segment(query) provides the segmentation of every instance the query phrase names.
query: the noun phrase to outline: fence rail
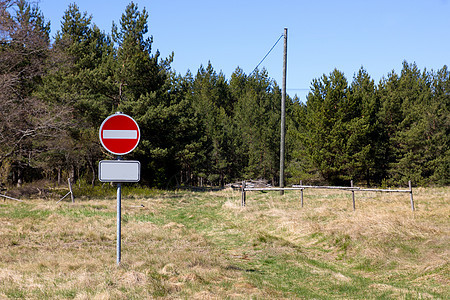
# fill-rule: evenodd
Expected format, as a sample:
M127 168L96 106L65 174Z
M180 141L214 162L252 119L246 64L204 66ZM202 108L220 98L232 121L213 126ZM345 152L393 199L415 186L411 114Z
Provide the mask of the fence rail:
M12 200L20 202L23 202L23 200L18 199L2 194L0 194L0 198L1 197Z
M409 193L410 195L411 210L415 211L411 181L408 182L409 186L409 189L377 189L371 188L353 187L353 181L351 181L351 186L322 186L300 185L294 185L291 187L287 187L283 188L279 187L246 187L246 183L244 180L241 187L241 206L245 207L246 203L246 191L276 191L297 190L301 190L301 207L303 207L303 193L304 189L335 189L348 191L352 191L353 210L356 210L355 196L355 192L377 192L400 193Z
M402 192L406 193L410 193L411 191L410 189L406 190L396 189L398 190L390 189L379 189L369 188L353 187L329 186L315 186L297 185L293 185L292 188L297 188L295 189L301 188L305 189L307 188L328 189L338 189L354 191L361 191L382 192L397 192L402 193Z

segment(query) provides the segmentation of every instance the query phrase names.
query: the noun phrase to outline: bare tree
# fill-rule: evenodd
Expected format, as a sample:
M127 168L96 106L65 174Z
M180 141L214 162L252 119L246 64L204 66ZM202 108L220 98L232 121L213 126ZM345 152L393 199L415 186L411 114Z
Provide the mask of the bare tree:
M45 22L42 15L37 7L33 7L24 0L0 0L0 91L0 152L0 164L4 172L0 175L2 181L6 181L7 173L11 172L11 165L17 170L16 182L21 185L23 174L23 169L30 164L36 154L45 150L52 139L58 138L66 127L65 122L69 110L54 103L46 103L34 96L34 92L44 73L44 63L49 51L49 40L50 24Z

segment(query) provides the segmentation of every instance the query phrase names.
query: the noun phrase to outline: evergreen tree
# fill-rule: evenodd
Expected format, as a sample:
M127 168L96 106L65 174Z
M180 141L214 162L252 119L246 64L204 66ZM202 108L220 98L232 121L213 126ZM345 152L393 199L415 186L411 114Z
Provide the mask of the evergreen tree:
M118 47L115 59L114 82L117 92L116 106L125 101L136 101L140 96L153 91L157 91L163 85L166 78L165 70L171 62L171 58L162 62L158 61L160 55L158 50L154 56L151 52L153 37L145 37L148 32L148 14L145 8L140 12L137 5L131 2L126 8L120 20L120 28L113 22L112 33L112 38Z
M135 102L128 101L120 107L135 118L141 129L141 141L138 147L133 153L133 157L141 161L143 183L164 188L170 187L180 184L193 184L193 178L196 173L198 166L201 162L203 144L202 140L201 125L196 117L191 104L187 99L192 83L189 77L183 77L170 73L164 86L157 92L152 92L142 96Z
M240 142L238 146L239 152L245 167L243 177L248 178L265 178L271 180L275 184L279 168L280 115L281 92L279 87L269 78L266 70L261 70L253 73L247 80L244 91L238 99L235 108L234 121L236 125L236 134L239 136ZM233 85L238 86L242 84L238 70L235 74Z
M111 94L103 87L111 74L104 74L103 70L108 64L109 59L113 56L113 50L110 38L101 32L99 28L91 24L92 18L86 12L82 14L76 4L70 4L64 15L61 30L57 32L50 59L47 64L48 69L41 92L41 96L49 101L63 103L74 107L74 111L78 124L81 120L84 127L97 125L99 117L107 116L111 109Z
M233 148L230 129L232 125L228 114L231 110L228 106L230 96L227 83L224 76L221 72L217 74L209 62L207 68L200 67L194 80L192 94L187 98L192 104L195 112L200 118L204 130L203 137L207 157L202 168L201 172L210 183L224 185L226 181L230 180L232 175L232 161L230 156L233 152Z
M435 185L450 185L450 72L446 65L441 69L436 72L438 73L433 74L431 87L432 97L431 109L427 110L423 120L427 123L422 136L427 140L427 153L430 157L426 163L427 175L429 179L429 183Z
M286 135L286 144L289 145L290 151L288 151L290 159L286 162L286 173L288 176L288 183L299 184L301 180L304 184L307 181L316 181L321 177L309 154L308 139L308 133L311 125L307 118L307 104L300 102L299 98L293 98L292 109L289 114L289 120L292 122L287 122L288 125Z
M371 182L380 183L384 175L385 166L383 156L383 148L385 144L385 136L383 135L382 128L377 117L380 107L376 89L374 82L362 67L355 77L350 87L348 113L349 118L347 126L348 135L347 150L350 156L352 163L352 168L350 172L351 178L355 180L365 180L368 187Z
M173 54L164 60L160 58L159 51L152 55L152 37L147 37L148 31L148 14L145 8L139 12L137 5L132 2L126 8L120 20L120 27L113 23L112 36L117 48L114 64L114 85L117 92L116 103L118 109L133 116L141 127L141 143L132 156L141 160L144 182L164 188L175 184L180 173L182 161L187 166L191 162L189 149L192 150L199 147L192 139L197 136L196 122L189 102L185 100L185 94L189 91L190 83L170 70L170 64L173 59Z
M408 180L420 185L429 184L431 178L436 178L435 174L437 170L443 175L448 172L448 161L445 154L448 143L448 138L445 134L445 124L448 120L448 112L445 108L446 96L433 94L432 89L434 76L424 70L422 74L415 64L404 63L395 93L402 99L400 110L401 116L397 125L397 129L391 137L390 141L393 157L389 170L390 182L395 183L406 184Z
M308 140L309 155L323 177L327 181L334 184L341 184L345 181L352 178L348 171L352 163L351 157L346 150L347 136L346 122L351 118L348 114L353 112L349 109L348 96L348 83L342 72L335 69L329 76L323 75L320 80L313 80L312 87L312 91L307 98L307 117L309 125Z

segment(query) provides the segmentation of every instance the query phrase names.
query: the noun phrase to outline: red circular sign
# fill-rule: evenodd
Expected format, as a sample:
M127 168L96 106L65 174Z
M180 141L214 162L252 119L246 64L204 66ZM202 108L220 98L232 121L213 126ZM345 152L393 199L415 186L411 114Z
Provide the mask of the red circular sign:
M102 146L111 153L117 155L122 155L132 152L137 146L140 139L140 130L138 125L134 119L126 114L117 113L106 118L100 126L99 135Z

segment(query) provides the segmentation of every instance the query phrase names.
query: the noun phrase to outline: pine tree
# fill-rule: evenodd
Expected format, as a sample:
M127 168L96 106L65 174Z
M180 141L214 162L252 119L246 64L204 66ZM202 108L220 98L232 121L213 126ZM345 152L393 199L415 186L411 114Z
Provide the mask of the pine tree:
M307 118L309 127L308 138L308 143L309 155L317 168L325 180L334 184L340 184L352 178L349 172L352 162L351 157L347 151L348 127L348 120L352 118L349 114L353 114L348 103L348 83L342 72L335 69L329 76L323 75L320 80L314 80L312 84L312 92L308 95L307 102Z
M213 184L224 185L226 181L231 179L232 169L232 162L230 155L233 151L233 148L230 129L232 125L229 114L232 110L228 107L230 102L230 95L227 82L223 73L216 73L210 61L206 69L201 65L194 80L192 94L189 99L193 106L195 113L199 116L204 130L203 137L207 158L201 172L206 176L208 181Z
M287 168L288 182L294 184L298 184L302 181L304 183L308 181L317 181L321 176L318 172L310 155L309 143L309 132L311 125L307 117L307 104L300 102L299 98L294 98L291 111L288 110L289 114L288 114L290 122L287 122L288 125L286 135L286 144L289 145L290 151L290 158L287 162Z
M237 149L245 167L243 175L246 179L253 178L262 178L269 179L275 184L279 168L280 114L281 91L274 81L269 78L267 71L263 69L262 71L253 72L252 76L248 77L244 88L237 100L235 108L234 121L236 128L236 133L239 138L240 142ZM242 84L242 75L239 76L239 69L234 78L238 86Z
M445 110L445 103L446 99L445 95L433 95L432 87L435 76L425 71L422 74L415 64L404 63L396 92L400 95L402 102L401 108L402 118L398 124L397 130L390 140L394 150L395 160L391 163L389 173L391 182L405 185L409 179L416 184L423 185L430 184L430 178L442 178L435 175L437 169L443 176L448 170L448 160L445 155L446 143L448 146L448 138L445 134L445 124L448 120L448 110Z
M151 52L153 37L145 37L148 32L148 14L145 8L140 12L137 5L131 2L126 8L120 20L120 28L113 22L112 33L112 39L118 46L115 63L114 78L114 83L116 87L118 96L116 102L117 107L123 101L136 101L140 96L153 91L157 91L163 85L166 78L165 70L171 62L171 57L167 61L159 62L158 60L160 55L158 50L153 56Z
M450 185L450 72L445 64L444 67L437 71L432 77L431 92L432 90L432 98L431 109L427 110L425 115L426 125L423 135L427 141L428 146L427 153L430 157L426 162L426 166L429 183L435 185Z
M348 153L352 162L350 173L351 178L355 180L365 180L368 187L372 182L381 183L384 173L385 166L383 156L382 158L385 137L382 132L382 129L377 116L380 108L379 100L374 82L362 67L355 77L350 87L348 113L349 118L347 126L348 135L347 148Z

